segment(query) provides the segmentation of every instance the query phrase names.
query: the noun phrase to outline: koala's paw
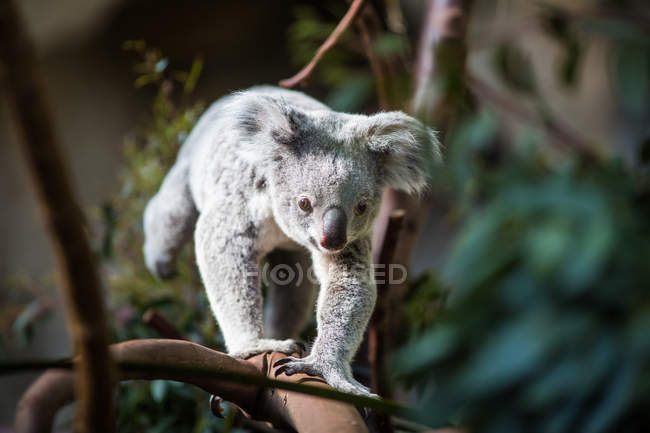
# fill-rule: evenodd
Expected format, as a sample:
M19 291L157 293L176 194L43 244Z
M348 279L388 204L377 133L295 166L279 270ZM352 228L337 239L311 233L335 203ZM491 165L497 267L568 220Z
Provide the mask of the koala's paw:
M156 277L162 280L168 280L174 278L177 274L177 270L176 265L174 261L158 261L155 265L155 271L153 272Z
M281 340L271 339L261 339L237 349L229 351L229 354L234 357L241 358L247 358L254 355L265 352L279 352L287 354L297 353L301 354L305 352L306 348L304 344L292 339Z
M289 376L298 373L305 373L314 376L321 376L331 386L335 389L342 392L364 396L368 397L379 398L379 396L373 393L366 387L357 381L337 362L320 361L311 355L304 358L286 357L275 362L274 367L279 367L276 371L276 376L283 373Z
M153 275L159 279L166 280L174 278L177 274L176 259L169 254L160 253L145 245L144 252L146 266Z

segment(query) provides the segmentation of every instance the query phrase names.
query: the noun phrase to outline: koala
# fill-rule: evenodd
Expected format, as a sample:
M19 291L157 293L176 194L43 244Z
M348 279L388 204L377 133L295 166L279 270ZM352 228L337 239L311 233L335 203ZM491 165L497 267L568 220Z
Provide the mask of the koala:
M144 212L144 255L147 268L158 278L171 278L175 272L175 259L180 248L193 234L197 263L210 303L230 355L245 358L264 351L299 352L302 345L295 340L309 320L316 302L317 336L305 358L287 357L278 362L285 374L304 373L321 376L338 391L371 396L369 390L353 378L350 363L359 346L376 301L376 288L372 266L371 231L380 206L382 190L387 186L413 194L423 191L441 157L435 132L417 120L401 112L384 112L369 116L336 112L303 93L264 85L228 95L214 103L199 120L178 153L177 159ZM270 281L267 288L267 308L264 315L259 267L262 259L272 267L281 265L288 274L303 276L286 282ZM305 275L311 264L318 285Z

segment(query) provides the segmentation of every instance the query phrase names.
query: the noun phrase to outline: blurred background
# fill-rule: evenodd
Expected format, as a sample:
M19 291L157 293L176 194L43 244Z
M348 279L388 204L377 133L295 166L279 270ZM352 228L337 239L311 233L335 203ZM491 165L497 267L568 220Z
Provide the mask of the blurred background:
M458 116L444 135L446 167L436 179L431 208L412 256L409 285L404 298L392 377L397 396L412 405L433 409L419 421L431 427L459 423L484 431L641 431L650 387L648 364L650 325L650 248L647 179L650 154L650 8L645 1L569 0L474 0L467 38L467 79L473 83L462 97ZM292 75L307 62L349 7L345 1L145 0L21 0L19 6L38 51L50 105L105 282L114 340L158 336L139 320L149 307L164 311L190 339L216 348L221 344L188 249L178 280L161 285L146 273L141 259L141 213L200 111L221 95L256 84L275 83ZM51 252L4 99L0 108L0 334L0 356L6 359L57 358L71 355L61 302L55 287ZM208 414L207 395L169 381L121 386L119 431L222 431L223 425ZM321 62L305 90L341 111L375 112L379 107L375 81L357 34L351 29ZM387 0L374 2L386 29L374 42L375 55L385 59L406 58L404 70L395 77L393 108L408 108L414 58L429 1ZM36 375L0 376L0 430L10 428L17 400ZM68 430L70 415L62 414L57 428Z

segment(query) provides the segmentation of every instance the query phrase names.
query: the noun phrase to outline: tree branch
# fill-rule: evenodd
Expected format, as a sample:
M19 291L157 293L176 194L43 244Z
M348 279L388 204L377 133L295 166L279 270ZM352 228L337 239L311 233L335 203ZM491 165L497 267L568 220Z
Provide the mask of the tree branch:
M408 414L408 410L392 402L340 393L330 388L322 379L302 374L289 375L279 374L280 380L275 380L277 369L273 367L274 362L286 356L280 353L264 353L245 360L237 359L189 341L158 339L125 341L111 346L111 353L119 367L121 380L147 379L163 379L179 381L195 385L210 393L235 403L253 418L270 421L280 427L289 426L300 432L367 432L366 428L356 408L345 402L326 399L330 398L343 399L350 403L392 413ZM46 371L26 392L21 399L16 412L15 433L50 433L54 415L65 404L72 401L74 376L72 372L57 369ZM66 364L55 363L58 368Z
M108 341L101 285L83 227L81 212L77 206L56 138L50 113L44 98L42 80L36 60L35 50L28 38L14 1L10 0L0 0L0 60L4 66L8 95L32 179L35 184L41 211L53 245L62 294L66 307L68 327L78 354L76 369L80 380L76 381L76 391L79 402L75 427L77 432L112 432L114 424L112 393L113 372L107 346Z
M386 327L387 323L386 318L389 312L388 296L386 296L390 288L390 267L395 259L395 251L403 224L405 213L402 209L397 209L390 215L388 225L382 243L375 248L374 263L383 267L384 279L377 284L377 303L371 319L368 335L368 359L371 369L371 385L374 392L383 397L390 397L390 391L382 379L384 372L385 337L387 333Z
M417 53L414 83L415 89L409 112L442 132L441 136L444 141L444 134L450 126L454 115L462 98L466 51L465 44L465 37L471 1L437 0L430 0L429 7L422 29L421 41ZM421 198L388 188L384 191L382 205L374 229L373 244L377 246L384 244L386 237L391 234L391 217L396 209L402 209L404 213L399 237L393 241L391 263L396 263L408 268L422 227L429 213L433 201L431 196ZM394 335L391 330L398 329L401 318L399 313L376 319L384 321L384 325L376 325L379 332L375 337L374 348L371 339L369 343L369 359L375 358L375 368L380 367L383 353L394 347ZM383 305L400 305L407 285L392 285L391 290L386 290L382 298ZM382 372L373 370L373 379L380 384L377 375ZM382 430L389 432L392 427L387 423Z
M430 0L423 26L417 53L414 81L414 92L409 112L441 131L441 138L444 142L444 133L449 127L462 96L464 79L465 57L466 53L465 40L471 1L453 0ZM420 199L388 188L384 193L382 206L375 226L374 237L374 245L380 245L388 224L390 214L396 209L404 209L406 213L403 230L396 253L401 264L408 266L419 235L421 227L429 213L431 198Z
M359 36L363 46L374 78L379 108L382 110L387 111L391 109L391 105L389 97L388 85L387 81L388 77L384 70L384 66L380 60L377 57L373 49L373 41L370 30L364 18L363 17L357 20L356 26L359 32Z
M414 95L409 112L441 131L441 138L444 143L444 133L449 128L462 97L463 90L466 46L465 37L471 4L471 0L430 0L422 32L420 44L417 52ZM429 213L432 197L427 197L423 200L389 188L384 193L382 206L375 226L374 244L379 245L386 229L391 213L396 209L404 209L406 213L403 230L396 248L396 256L401 264L408 266L420 232L421 227ZM400 294L395 293L399 300Z
M162 337L170 339L185 340L185 339L177 329L159 312L156 309L150 308L144 314L142 318L143 323L144 323L156 330Z
M399 80L404 77L410 75L406 53L400 52L394 53L389 56L380 57L376 55L374 46L376 39L386 31L375 7L370 1L355 22L364 51L368 60L375 82L379 109L386 111L403 109L403 101L400 92Z
M410 111L424 121L443 131L449 127L458 106L464 95L465 62L467 51L465 38L469 19L470 0L431 0L420 37L415 70L415 87Z
M357 16L363 5L365 0L354 0L344 16L323 44L319 47L311 61L301 70L297 74L290 78L279 81L279 85L286 88L293 88L308 78L324 54L335 45L339 38L348 28Z

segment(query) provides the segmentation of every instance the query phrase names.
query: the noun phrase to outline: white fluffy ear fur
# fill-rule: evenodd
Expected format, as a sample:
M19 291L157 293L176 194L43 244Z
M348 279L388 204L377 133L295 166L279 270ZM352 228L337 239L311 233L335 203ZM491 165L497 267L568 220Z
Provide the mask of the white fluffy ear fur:
M386 185L390 186L395 189L404 191L408 193L421 193L427 188L433 172L442 161L440 146L436 132L416 119L401 112L396 111L376 114L368 118L368 144L371 150L380 154L383 159L383 166Z
M292 120L294 111L281 101L270 97L243 93L234 97L228 108L235 120L234 124L238 133L241 146L239 150L246 159L254 163L272 156L283 147L292 146L295 138L294 126ZM266 145L268 143L273 145Z

